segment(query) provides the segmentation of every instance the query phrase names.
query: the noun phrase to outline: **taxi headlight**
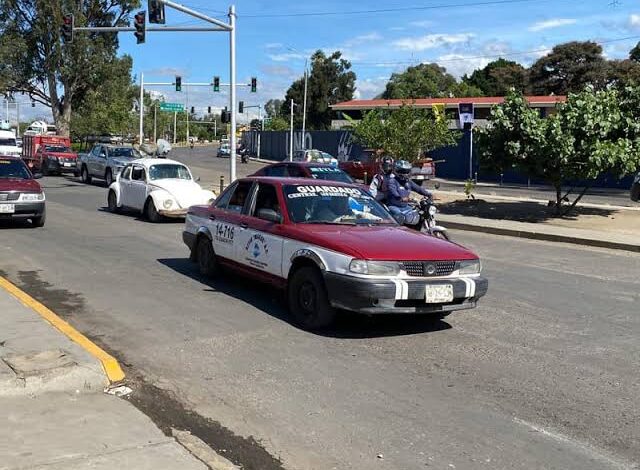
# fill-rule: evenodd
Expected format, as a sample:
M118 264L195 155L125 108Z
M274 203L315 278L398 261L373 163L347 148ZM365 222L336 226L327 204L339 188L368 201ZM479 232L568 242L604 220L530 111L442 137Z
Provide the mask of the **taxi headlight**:
M349 268L350 272L358 274L373 275L384 275L393 276L399 274L400 270L400 263L396 262L374 261L370 261L355 259L351 261Z
M459 275L477 274L481 272L481 264L480 260L476 259L477 260L470 260L460 261L458 265Z
M22 193L20 197L20 201L29 202L43 201L45 198L43 191L42 193Z
M163 205L166 210L167 209L171 208L173 201L169 199L168 199L163 202Z
M433 205L429 207L428 211L430 216L435 216L437 212L437 208Z

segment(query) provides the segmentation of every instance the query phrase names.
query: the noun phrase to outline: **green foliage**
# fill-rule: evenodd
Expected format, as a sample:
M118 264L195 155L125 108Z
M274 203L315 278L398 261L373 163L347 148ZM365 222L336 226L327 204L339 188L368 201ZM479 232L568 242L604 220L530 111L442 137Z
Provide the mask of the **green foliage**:
M602 54L602 47L594 42L588 41L586 42L569 42L555 46L549 54L539 59L531 66L529 75L531 89L534 94L548 95L552 94L559 95L581 92L588 84L597 89L602 89L607 85L610 71L610 65L604 58Z
M640 62L640 43L639 41L630 52L629 57L629 59L635 62Z
M390 111L374 110L367 113L360 122L354 124L353 131L356 141L367 147L376 149L392 156L397 159L402 159L413 162L421 158L425 152L447 145L453 145L456 141L455 136L448 128L446 119L437 120L431 110L416 108L408 104L404 104L399 109Z
M351 63L342 58L342 53L337 51L327 57L323 51L319 50L311 56L311 67L308 79L307 90L307 118L306 125L307 129L325 130L330 128L332 112L330 106L339 102L351 100L355 91L356 74L351 70ZM290 112L290 100L293 99L296 106L294 113L295 127L301 127L303 111L302 107L304 100L304 76L294 82L287 91L284 102L281 107L280 114L287 117Z
M472 179L468 179L465 181L464 188L464 192L468 200L471 199L475 199L475 197L473 194L474 189L475 191L476 184L474 180Z
M114 63L118 45L116 34L75 33L73 43L62 44L60 30L63 13L74 13L76 26L123 26L127 24L129 15L139 4L139 0L112 0L108 2L101 0L0 0L0 88L0 92L11 95L17 92L25 92L31 98L51 108L55 123L61 133L69 134L72 108L83 102L84 98L100 85Z
M475 86L467 83L458 83L452 74L447 73L446 69L434 63L429 64L421 64L407 68L403 73L393 73L382 96L385 99L410 99L430 97L443 97L482 96L482 91Z
M525 93L527 89L527 70L521 65L516 62L507 60L501 58L490 63L482 69L478 69L473 72L470 77L463 77L463 82L480 90L486 96L505 96L512 88L520 92Z
M640 164L640 126L639 119L640 91L636 88L596 90L588 88L582 92L569 95L567 102L558 106L557 112L547 118L543 118L531 108L521 94L511 93L502 104L492 109L489 128L478 131L481 160L483 165L502 172L510 168L516 168L529 176L546 180L556 189L556 210L559 215L570 211L584 194L587 188L580 193L566 211L562 211L562 203L573 190L562 196L562 183L566 181L593 180L607 171L621 177L636 171Z
M270 119L270 121L265 122L265 130L274 131L282 131L289 130L290 126L290 121L278 116L279 117L274 117Z
M264 108L265 114L268 118L272 118L278 116L283 104L283 100L279 99L270 99L265 103Z

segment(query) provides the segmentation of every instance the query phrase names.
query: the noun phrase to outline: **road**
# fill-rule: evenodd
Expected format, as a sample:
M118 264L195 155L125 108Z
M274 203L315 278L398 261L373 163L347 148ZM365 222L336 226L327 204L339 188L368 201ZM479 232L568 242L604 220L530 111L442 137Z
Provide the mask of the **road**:
M250 443L242 452L232 438L225 450L250 468L278 468L278 463L257 464L252 454L263 448L289 469L599 469L634 468L640 460L640 316L640 256L619 252L453 231L455 239L481 253L491 290L476 310L455 313L438 323L415 317L369 318L345 315L334 329L321 335L303 332L290 324L278 293L231 276L215 281L200 278L180 240L181 223L150 224L132 215L114 215L104 211L106 190L98 184L85 186L70 178L44 178L48 201L48 223L44 229L0 227L0 271L120 357L131 378L168 392L186 414L180 422L200 433L204 425L229 430ZM213 159L211 150L176 151L206 186L217 181L229 161ZM237 164L242 174L258 167Z

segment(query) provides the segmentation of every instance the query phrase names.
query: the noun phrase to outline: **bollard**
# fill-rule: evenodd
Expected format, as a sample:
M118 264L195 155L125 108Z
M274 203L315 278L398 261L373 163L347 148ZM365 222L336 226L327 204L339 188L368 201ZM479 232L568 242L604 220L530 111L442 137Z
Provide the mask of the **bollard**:
M476 185L478 182L478 174L476 170L475 175L475 179L474 181Z
M220 193L222 193L224 189L224 175L221 175L220 178L220 190L219 188Z
M367 171L364 171L364 184L366 185L367 183L368 175Z

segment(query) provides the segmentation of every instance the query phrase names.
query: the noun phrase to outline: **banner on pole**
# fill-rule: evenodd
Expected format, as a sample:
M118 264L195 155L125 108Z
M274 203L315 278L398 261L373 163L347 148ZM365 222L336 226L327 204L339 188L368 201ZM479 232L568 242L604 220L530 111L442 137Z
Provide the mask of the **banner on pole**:
M459 103L459 113L460 127L463 128L465 127L465 124L473 125L474 121L474 103Z

